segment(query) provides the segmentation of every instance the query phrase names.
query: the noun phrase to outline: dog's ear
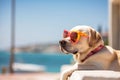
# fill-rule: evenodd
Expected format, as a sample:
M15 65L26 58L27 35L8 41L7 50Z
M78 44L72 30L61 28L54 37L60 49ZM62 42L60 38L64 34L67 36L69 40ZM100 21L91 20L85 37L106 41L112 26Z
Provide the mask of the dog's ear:
M89 37L88 42L90 47L94 46L96 44L101 40L102 40L102 38L100 34L101 33L99 33L93 29L89 29Z

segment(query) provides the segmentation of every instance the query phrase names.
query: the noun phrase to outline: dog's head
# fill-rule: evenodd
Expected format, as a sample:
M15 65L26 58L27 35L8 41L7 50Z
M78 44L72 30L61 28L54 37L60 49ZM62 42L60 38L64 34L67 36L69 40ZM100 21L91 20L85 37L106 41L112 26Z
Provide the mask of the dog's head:
M59 41L60 47L62 52L63 51L65 53L70 53L77 54L75 53L83 52L90 48L94 47L99 43L100 44L104 44L104 43L100 34L92 28L88 26L77 26L73 28L69 31L67 31L65 30L63 34L63 39Z

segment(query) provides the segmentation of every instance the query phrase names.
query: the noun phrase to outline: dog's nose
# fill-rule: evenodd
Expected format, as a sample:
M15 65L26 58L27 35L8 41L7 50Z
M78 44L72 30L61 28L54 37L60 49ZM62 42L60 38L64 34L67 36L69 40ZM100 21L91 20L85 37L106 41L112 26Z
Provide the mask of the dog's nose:
M61 46L66 45L66 41L64 40L62 40L58 42L61 44L59 45L63 45Z

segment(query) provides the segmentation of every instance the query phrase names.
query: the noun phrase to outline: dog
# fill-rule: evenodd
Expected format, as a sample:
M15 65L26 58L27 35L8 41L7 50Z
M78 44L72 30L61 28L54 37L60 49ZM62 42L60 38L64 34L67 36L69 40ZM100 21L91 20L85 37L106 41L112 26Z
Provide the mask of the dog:
M68 80L68 78L74 71L79 70L109 70L120 71L120 51L114 49L109 46L105 46L104 43L104 42L99 32L96 31L96 30L89 26L81 25L82 26L78 25L80 26L73 27L70 31L64 30L63 35L63 39L59 41L59 43L61 51L65 53L65 54L69 54L69 53L73 54L73 56L75 60L76 63L69 69L66 70L62 72L60 79L61 80Z

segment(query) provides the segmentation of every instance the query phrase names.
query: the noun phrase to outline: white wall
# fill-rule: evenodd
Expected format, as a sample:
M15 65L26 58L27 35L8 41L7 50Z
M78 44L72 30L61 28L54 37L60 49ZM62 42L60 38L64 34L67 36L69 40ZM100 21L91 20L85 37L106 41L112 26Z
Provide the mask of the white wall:
M109 0L109 45L116 49L120 49L120 0Z

